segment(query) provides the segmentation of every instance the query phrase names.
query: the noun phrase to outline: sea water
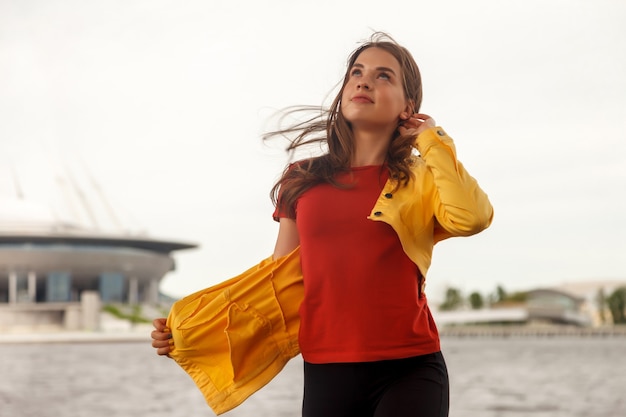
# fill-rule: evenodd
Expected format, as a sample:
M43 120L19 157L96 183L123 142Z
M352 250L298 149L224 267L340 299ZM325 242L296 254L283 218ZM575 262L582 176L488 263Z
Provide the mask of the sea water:
M442 347L448 366L451 388L451 417L626 417L626 337L480 337L476 338L442 337ZM170 359L158 356L147 342L97 343L0 344L0 417L187 417L214 416L190 378ZM273 381L225 417L296 417L300 415L302 392L302 362L299 357L292 360Z

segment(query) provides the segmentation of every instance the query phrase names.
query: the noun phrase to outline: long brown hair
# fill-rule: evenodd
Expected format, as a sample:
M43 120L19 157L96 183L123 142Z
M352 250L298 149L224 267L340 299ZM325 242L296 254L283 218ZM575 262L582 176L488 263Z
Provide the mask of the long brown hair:
M351 159L354 151L354 139L350 124L344 117L341 111L341 98L350 74L350 70L361 53L368 48L374 47L382 49L393 55L399 63L402 75L402 80L405 97L414 103L414 112L418 112L422 101L422 84L419 69L410 52L385 33L376 31L370 38L351 53L347 62L347 70L338 93L329 109L306 106L291 107L284 111L282 121L288 116L296 116L300 114L309 114L313 111L318 113L286 128L267 133L263 136L264 140L277 136L286 137L290 142L286 149L291 155L299 148L310 144L319 143L327 148L327 152L320 156L310 158L296 163L286 168L282 176L272 188L270 195L274 205L278 207L280 212L295 218L295 203L302 193L313 186L322 183L328 183L339 186L335 179L338 173L349 171ZM398 186L404 185L410 180L414 135L403 136L396 130L388 148L385 162L391 177L397 179Z

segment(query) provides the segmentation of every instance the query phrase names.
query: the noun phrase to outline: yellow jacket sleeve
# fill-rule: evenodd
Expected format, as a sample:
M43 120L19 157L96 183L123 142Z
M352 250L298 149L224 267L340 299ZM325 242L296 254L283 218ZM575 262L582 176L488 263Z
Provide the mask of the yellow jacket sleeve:
M269 258L234 278L217 285L192 294L176 302L170 311L166 325L171 329L174 345L170 356L189 374L203 394L208 404L218 415L234 408L267 383L280 371L289 360L299 354L298 338L299 320L298 310L303 296L302 274L300 268L299 247L291 253L276 260Z
M479 186L477 182L465 169L457 159L454 143L440 126L423 131L417 138L416 145L428 169L428 173L432 178L432 197L430 202L437 222L434 232L434 242L455 236L469 236L477 233L485 229L491 224L493 216L493 209L486 194Z

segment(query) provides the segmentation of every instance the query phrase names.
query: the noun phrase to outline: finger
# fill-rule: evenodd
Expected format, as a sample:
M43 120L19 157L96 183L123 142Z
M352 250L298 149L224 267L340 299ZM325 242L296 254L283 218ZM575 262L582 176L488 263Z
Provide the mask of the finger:
M157 349L157 351L156 351L158 355L168 355L171 351L170 345L166 347L162 347Z
M165 329L167 319L165 318L158 318L154 320L153 321L153 327L158 330L161 330Z
M411 117L424 120L431 119L433 118L430 115L422 113L416 113Z
M152 341L152 347L157 348L162 348L171 346L172 344L170 339L164 340L156 340L156 339Z
M152 339L157 340L161 340L166 341L172 339L172 334L167 332L165 332L153 331L151 334Z
M172 338L172 334L169 332L155 330L151 332L151 338L155 340L167 340Z

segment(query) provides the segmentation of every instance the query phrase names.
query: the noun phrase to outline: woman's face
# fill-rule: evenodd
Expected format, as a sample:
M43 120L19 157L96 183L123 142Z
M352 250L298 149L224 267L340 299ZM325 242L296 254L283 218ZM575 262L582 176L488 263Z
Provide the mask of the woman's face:
M361 52L348 72L348 78L342 93L341 111L346 120L350 122L353 129L365 129L389 131L391 133L397 128L399 120L410 117L411 102L405 97L403 86L403 75L398 61L393 55L383 49L375 47L370 47Z

